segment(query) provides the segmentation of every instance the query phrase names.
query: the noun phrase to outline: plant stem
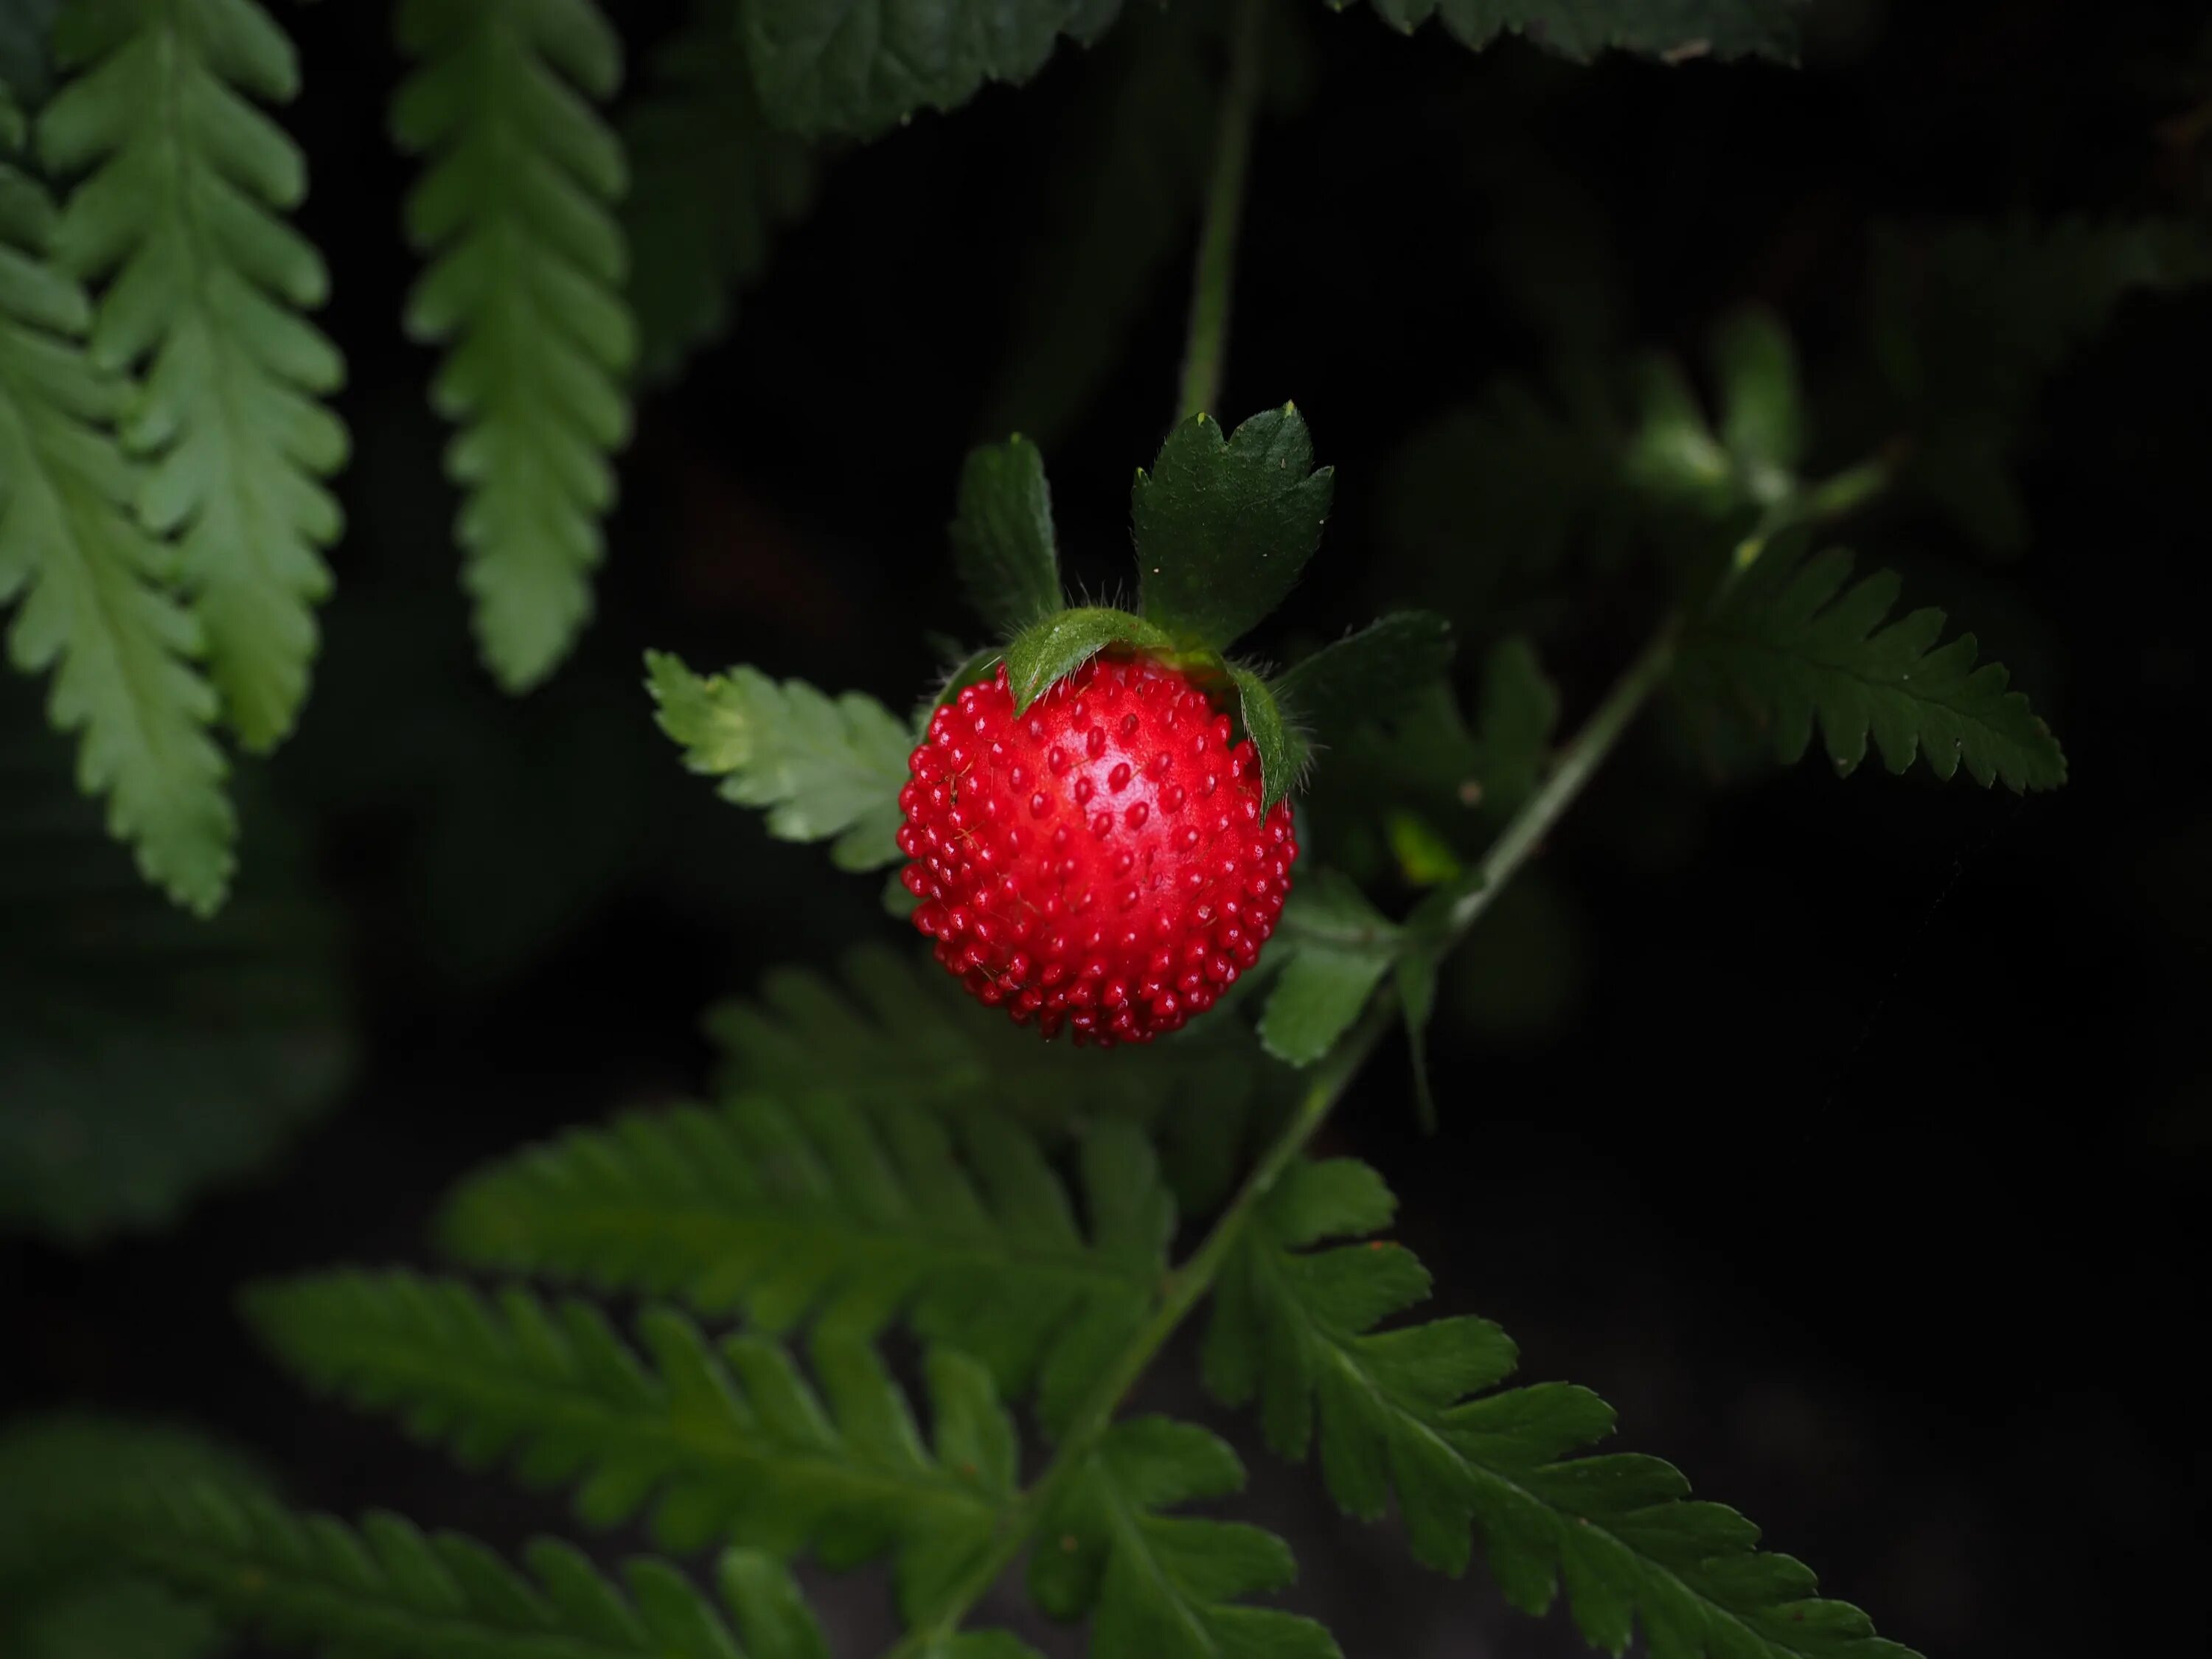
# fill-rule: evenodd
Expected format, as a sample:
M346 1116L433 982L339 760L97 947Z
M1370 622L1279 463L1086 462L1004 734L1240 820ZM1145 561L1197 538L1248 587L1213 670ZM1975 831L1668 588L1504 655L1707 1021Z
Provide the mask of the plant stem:
M1212 411L1218 398L1225 352L1237 246L1261 79L1261 0L1239 0L1216 132L1212 167L1206 193L1194 274L1177 418Z
M1158 1305L1093 1387L1069 1422L1049 1466L1007 1511L993 1547L949 1589L935 1610L893 1649L890 1659L917 1659L958 1630L969 1613L1022 1552L1062 1488L1072 1480L1110 1426L1124 1397L1211 1287L1268 1193L1318 1132L1396 1017L1395 1000L1386 989L1355 1027L1316 1066L1293 1115L1194 1253L1171 1274ZM1559 820L1665 677L1674 654L1680 618L1670 613L1559 756L1544 783L1510 820L1477 869L1477 884L1454 907L1448 923L1452 939L1464 934Z

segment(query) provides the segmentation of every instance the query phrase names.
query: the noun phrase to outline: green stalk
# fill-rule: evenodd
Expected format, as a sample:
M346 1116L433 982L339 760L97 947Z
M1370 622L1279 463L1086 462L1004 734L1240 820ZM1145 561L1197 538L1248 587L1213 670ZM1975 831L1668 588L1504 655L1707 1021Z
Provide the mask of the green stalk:
M1212 167L1206 194L1194 275L1177 419L1216 410L1225 355L1237 247L1259 94L1262 0L1240 0L1216 132Z
M994 1547L950 1588L933 1610L892 1650L891 1659L916 1659L958 1630L968 1613L1022 1553L1060 1491L1075 1475L1109 1427L1125 1397L1174 1333L1205 1297L1249 1225L1261 1203L1316 1135L1397 1017L1395 1000L1385 991L1354 1029L1316 1066L1293 1115L1195 1252L1171 1274L1152 1316L1102 1374L1073 1416L1048 1467L1008 1511ZM1571 741L1561 750L1542 787L1516 811L1479 867L1478 884L1454 908L1448 924L1454 941L1468 931L1565 814L1664 678L1673 662L1680 619L1669 614Z

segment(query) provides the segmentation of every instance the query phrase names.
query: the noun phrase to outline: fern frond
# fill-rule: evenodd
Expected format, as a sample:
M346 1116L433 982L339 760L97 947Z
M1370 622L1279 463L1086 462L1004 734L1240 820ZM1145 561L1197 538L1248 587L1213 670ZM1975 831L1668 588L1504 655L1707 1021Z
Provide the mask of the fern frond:
M1266 1200L1218 1282L1204 1362L1208 1389L1230 1405L1258 1400L1267 1441L1283 1456L1304 1461L1318 1421L1322 1469L1335 1502L1355 1519L1378 1518L1395 1490L1414 1555L1427 1565L1457 1574L1470 1559L1470 1525L1481 1528L1490 1566L1509 1599L1532 1613L1547 1609L1563 1577L1576 1621L1589 1643L1619 1655L1640 1624L1652 1659L1912 1659L1908 1649L1875 1637L1865 1615L1850 1604L1816 1598L1814 1574L1793 1558L1757 1551L1758 1529L1730 1508L1691 1498L1680 1474L1658 1459L1622 1454L1572 1456L1612 1431L1612 1410L1587 1389L1545 1383L1490 1392L1515 1369L1514 1345L1488 1321L1460 1317L1380 1331L1376 1326L1426 1297L1429 1276L1411 1253L1377 1240L1316 1251L1309 1246L1371 1234L1389 1223L1395 1200L1373 1170L1349 1160L1295 1164Z
M761 276L776 229L805 211L812 196L814 167L811 148L766 124L745 54L738 0L699 0L692 25L664 46L652 65L651 88L621 126L634 177L622 215L632 252L629 292L639 330L639 368L648 380L671 379L693 351L718 339L729 327L732 294Z
M401 46L422 64L398 91L392 121L398 144L429 161L406 207L409 236L433 260L410 298L406 324L416 338L451 346L432 392L436 408L461 428L447 452L447 475L466 492L456 527L483 658L505 688L520 692L544 679L569 648L591 611L590 577L604 553L600 520L617 493L611 457L627 440L631 419L623 380L635 353L635 328L623 291L628 258L613 208L627 184L622 145L588 100L610 98L621 77L620 40L590 0L404 0L398 16Z
M1692 686L1747 706L1771 731L1776 753L1787 763L1802 758L1817 720L1828 754L1840 773L1849 774L1867 757L1869 733L1889 771L1902 775L1918 754L1939 778L1949 780L1961 766L1985 787L1999 778L2016 792L2054 787L2066 781L2066 761L2055 738L1996 663L1975 666L1978 645L1970 633L1938 646L1947 622L1943 611L1926 607L1888 621L1901 585L1894 573L1882 571L1846 586L1853 564L1850 554L1832 549L1799 561L1787 545L1777 545L1759 559L1684 643L1683 668Z
M348 1659L419 1659L422 1655L467 1655L469 1659L825 1659L826 1648L813 1618L786 1571L770 1557L736 1549L722 1556L716 1573L720 1607L666 1563L646 1557L626 1564L620 1589L573 1547L542 1540L526 1548L526 1577L480 1542L451 1532L428 1536L396 1515L371 1513L357 1530L326 1516L301 1516L265 1498L237 1498L204 1486L153 1494L115 1519L113 1540L132 1564L280 1642Z
M1059 1489L1044 1521L1028 1575L1031 1595L1048 1613L1065 1620L1091 1615L1092 1654L1162 1659L1220 1659L1221 1656L1266 1656L1267 1659L1334 1659L1340 1650L1325 1628L1308 1618L1240 1604L1241 1599L1285 1588L1295 1577L1295 1563L1282 1540L1254 1526L1161 1514L1173 1505L1227 1496L1243 1489L1245 1472L1231 1448L1202 1428L1157 1417L1119 1423L1108 1431Z
M93 168L69 197L56 237L56 260L76 277L108 283L97 304L89 349L103 366L123 373L143 364L144 384L121 426L124 446L149 465L140 508L149 529L177 539L176 577L204 634L208 671L246 747L266 750L289 733L304 696L318 641L313 607L331 588L321 551L339 536L342 514L323 481L345 461L347 432L323 401L344 378L340 354L301 314L325 301L329 281L320 256L283 218L306 194L301 150L254 102L289 103L300 84L292 42L254 0L116 0L64 10L55 39L63 64L77 70L39 120L40 145L51 167L69 173Z
M1152 1130L1170 1186L1186 1212L1210 1212L1238 1174L1249 1130L1291 1073L1254 1055L1249 1029L1224 1011L1166 1041L1129 1050L1111 1066L1098 1066L1086 1054L1048 1044L981 1009L925 956L871 945L850 954L840 980L796 967L771 973L753 999L732 999L709 1010L706 1027L725 1057L715 1082L720 1092L757 1091L790 1100L823 1091L861 1105L920 1106L941 1114L1021 1122L1041 1133L1061 1133L1099 1117L1139 1123Z
M446 1249L470 1264L679 1297L705 1313L738 1309L769 1333L814 1321L829 1331L870 1334L903 1312L923 1338L975 1357L1011 1398L1036 1382L1046 1422L1061 1422L1103 1362L1152 1306L1175 1212L1144 1135L1127 1124L1098 1124L1080 1146L1084 1220L1034 1139L1013 1124L978 1125L963 1134L913 1107L864 1109L826 1096L793 1107L751 1095L714 1112L696 1109L622 1117L608 1130L582 1130L493 1166L461 1184L441 1218Z
M825 1331L811 1351L828 1407L777 1344L757 1336L732 1337L716 1349L684 1315L655 1309L638 1320L643 1359L593 1306L572 1300L552 1307L526 1290L509 1288L491 1303L456 1280L348 1272L260 1287L247 1297L246 1313L267 1345L307 1381L364 1409L394 1413L416 1437L447 1444L471 1467L505 1463L532 1487L574 1486L579 1518L593 1528L615 1526L650 1506L656 1544L682 1553L728 1541L789 1555L811 1546L835 1568L896 1553L901 1604L914 1614L987 1543L1013 1495L1015 1435L981 1367L945 1349L927 1359L935 1447L925 1449L905 1399L866 1340Z
M112 435L130 397L125 381L95 364L81 344L92 320L85 293L51 258L56 214L41 185L0 156L0 602L19 605L7 638L10 661L24 673L53 671L47 715L58 729L79 734L78 787L106 798L108 832L133 845L141 873L184 906L206 915L221 904L234 868L235 817L223 788L227 766L208 729L217 711L217 694L193 661L202 642L196 623L167 589L170 562L136 516L143 479Z

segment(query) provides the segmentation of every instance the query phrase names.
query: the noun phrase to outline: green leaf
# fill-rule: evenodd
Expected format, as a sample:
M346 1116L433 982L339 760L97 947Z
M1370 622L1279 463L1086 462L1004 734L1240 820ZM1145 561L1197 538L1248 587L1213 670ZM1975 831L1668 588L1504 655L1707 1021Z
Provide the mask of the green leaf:
M1401 930L1375 910L1355 884L1338 872L1325 870L1300 878L1281 916L1274 948L1291 953L1268 1000L1260 1031L1268 1052L1293 1066L1309 1065L1324 1056L1358 1017L1398 953Z
M1082 9L1078 0L848 0L830 7L812 0L752 0L744 8L745 39L763 106L776 127L803 134L872 137L923 108L948 110L969 100L987 81L1021 82L1036 73Z
M1013 636L1060 611L1063 605L1049 491L1040 453L1035 445L1017 434L1003 443L980 445L970 451L963 466L951 533L957 565L971 603L992 629Z
M1723 420L1722 440L1738 467L1751 480L1753 499L1772 501L1788 492L1806 447L1805 415L1794 346L1786 329L1773 313L1755 308L1732 313L1716 331L1712 356Z
M192 660L203 644L197 623L167 590L170 559L137 520L144 474L118 449L112 430L130 401L126 382L92 361L80 343L91 323L84 291L50 259L55 212L41 185L0 160L0 605L18 605L7 639L9 661L23 673L53 672L47 717L59 731L79 733L78 787L107 798L107 831L133 845L141 873L183 906L205 915L221 905L234 867L235 817L222 787L228 768L207 730L218 708L216 693Z
M1305 735L1290 726L1273 690L1258 672L1231 663L1227 670L1239 696L1242 723L1260 756L1263 788L1262 811L1269 811L1297 787L1310 761L1310 752Z
M1571 60L1585 61L1607 50L1621 50L1674 63L1711 56L1725 58L1759 55L1794 63L1804 0L1371 0L1375 9L1390 26L1408 33L1434 15L1453 37L1471 49L1480 49L1508 33ZM1330 0L1340 10L1350 0Z
M1165 439L1151 474L1139 470L1132 493L1142 616L1183 645L1222 648L1254 627L1286 596L1318 544L1333 495L1333 469L1312 471L1312 444L1302 416L1288 404L1250 417L1225 439L1219 423L1203 413L1181 422Z
M1345 744L1364 726L1393 720L1449 668L1454 648L1449 623L1431 612L1413 611L1391 614L1302 659L1274 680L1274 693L1297 721L1325 747Z
M1486 662L1470 776L1482 805L1492 816L1508 816L1534 793L1549 762L1551 741L1561 711L1558 692L1544 672L1533 645L1516 636L1494 646Z
M1267 1656L1268 1659L1334 1659L1340 1650L1327 1631L1310 1619L1238 1604L1243 1599L1285 1589L1295 1577L1295 1564L1283 1540L1253 1526L1160 1514L1172 1506L1229 1496L1243 1489L1245 1471L1229 1445L1196 1425L1152 1416L1119 1423L1109 1428L1055 1492L1029 1568L1030 1592L1042 1607L1058 1619L1091 1616L1091 1654L1164 1659L1220 1659L1221 1655Z
M1085 607L1057 611L1029 626L1007 646L1006 657L1017 714L1024 711L1051 686L1102 651L1116 645L1164 654L1175 642L1148 621L1119 610L1104 607Z
M1434 1133L1437 1126L1437 1115L1428 1064L1425 1036L1433 1012L1443 952L1440 948L1410 944L1396 963L1395 982L1407 1036L1414 1084L1417 1118L1425 1132Z
M682 746L690 771L722 779L719 793L736 805L766 810L769 833L796 842L835 839L830 856L839 868L857 872L897 862L898 793L908 781L912 735L883 705L860 693L846 693L834 699L799 680L779 684L746 665L702 678L668 653L647 653L648 686L656 701L660 728Z
M51 82L52 68L51 37L60 0L13 0L0 9L0 106L11 106L17 100L34 107L45 102Z
M721 1109L624 1116L605 1131L578 1131L470 1177L450 1200L440 1227L446 1249L468 1263L679 1297L707 1314L740 1309L762 1330L777 1334L811 1322L836 1333L872 1334L902 1314L923 1338L976 1357L1010 1397L1038 1387L1047 1422L1060 1424L1094 1377L1097 1365L1151 1309L1176 1211L1145 1137L1128 1124L1096 1124L1079 1146L1083 1217L1034 1139L1011 1123L977 1118L955 1127L914 1107L860 1107L823 1092L791 1106L747 1095Z
M1838 550L1802 557L1802 543L1770 548L1686 637L1680 671L1692 690L1711 702L1741 705L1771 732L1775 753L1787 764L1803 757L1818 722L1827 753L1840 773L1849 775L1866 757L1870 735L1889 771L1902 775L1918 755L1939 777L1948 781L1960 767L1984 787L2001 778L2014 792L2055 787L2065 781L2067 763L2057 741L1997 664L1974 665L1978 647L1972 634L1938 644L1946 625L1944 612L1930 608L1888 620L1902 584L1893 573L1881 572L1848 586L1853 556Z
M257 833L255 860L239 892L219 916L203 921L178 912L135 879L126 857L103 836L97 810L72 789L66 746L43 729L12 685L0 685L0 1232L27 1231L75 1248L171 1224L203 1191L264 1165L333 1101L348 1078L352 1043L333 918L307 883L292 851ZM283 827L255 816L255 830Z
M283 31L255 0L118 0L65 10L55 39L61 60L76 73L39 120L40 145L50 166L64 173L93 169L70 196L54 240L56 262L81 280L110 279L98 302L88 349L102 365L125 374L143 364L145 383L120 423L125 448L148 464L139 507L149 529L176 538L175 579L201 626L209 672L246 747L265 751L291 732L319 643L313 608L331 589L322 551L339 537L343 518L324 481L346 461L349 435L326 403L345 376L339 352L301 314L323 304L330 283L320 256L283 218L306 195L306 164L298 146L252 101L290 102L300 88L296 52Z
M720 338L730 328L732 293L762 276L777 231L805 211L812 198L816 167L811 149L769 125L760 109L743 42L738 0L697 0L693 21L659 51L650 69L647 92L623 120L621 131L634 176L621 216L631 254L628 290L639 331L638 366L648 380L672 380L694 351Z
M579 1520L596 1530L623 1524L649 1506L655 1544L682 1553L729 1541L787 1556L809 1547L840 1569L894 1553L902 1606L913 1619L988 1544L1014 1495L1016 1440L986 1371L965 1357L939 1350L927 1363L935 1439L925 1448L906 1401L872 1347L847 1333L824 1332L812 1352L827 1406L776 1343L742 1335L713 1346L682 1314L649 1310L637 1322L643 1358L589 1304L569 1300L551 1307L526 1290L508 1287L490 1303L466 1285L402 1273L339 1273L257 1288L246 1308L261 1339L310 1384L364 1409L398 1413L412 1435L447 1445L470 1467L504 1464L531 1487L574 1486Z
M328 1516L302 1516L262 1498L239 1498L204 1487L163 1491L133 1506L112 1524L116 1547L135 1565L282 1644L370 1659L419 1659L423 1654L465 1654L475 1659L819 1659L825 1650L819 1632L782 1569L740 1550L725 1554L717 1575L720 1608L665 1563L648 1557L628 1562L618 1589L580 1552L546 1539L526 1547L527 1577L477 1540L451 1532L426 1536L398 1516L372 1512L356 1530ZM732 1619L745 1638L742 1648L730 1629Z
M1492 1392L1515 1368L1514 1345L1488 1321L1457 1316L1409 1326L1392 1318L1426 1297L1430 1278L1411 1253L1377 1240L1316 1251L1315 1244L1371 1234L1389 1224L1395 1200L1374 1170L1354 1162L1296 1164L1265 1200L1218 1283L1203 1365L1208 1389L1230 1405L1258 1402L1267 1439L1282 1456L1304 1462L1317 1437L1324 1480L1340 1509L1358 1520L1380 1519L1394 1496L1414 1556L1426 1565L1456 1575L1468 1564L1471 1526L1481 1530L1493 1576L1516 1607L1541 1613L1564 1581L1578 1629L1592 1644L1619 1655L1639 1628L1654 1659L1912 1659L1906 1649L1875 1637L1863 1613L1815 1596L1813 1574L1793 1559L1756 1551L1757 1529L1731 1509L1690 1498L1683 1477L1659 1459L1624 1455L1571 1456L1611 1431L1612 1411L1587 1390L1547 1383Z
M447 474L465 494L456 526L483 657L504 688L520 692L544 679L568 652L591 611L590 576L603 556L601 521L617 492L611 456L627 441L631 419L623 382L635 356L635 326L623 291L629 258L613 208L627 185L623 148L590 102L611 98L621 76L620 40L590 0L402 0L397 17L400 46L419 65L397 94L391 122L400 148L428 161L406 205L408 237L431 261L410 297L405 321L412 337L449 347L431 396L437 410L460 427L446 453Z

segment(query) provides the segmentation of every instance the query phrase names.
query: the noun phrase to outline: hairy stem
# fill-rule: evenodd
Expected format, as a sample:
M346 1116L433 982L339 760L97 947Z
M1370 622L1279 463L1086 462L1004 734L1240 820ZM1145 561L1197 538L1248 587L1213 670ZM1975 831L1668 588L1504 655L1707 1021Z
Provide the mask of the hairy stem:
M1178 419L1212 410L1218 398L1225 351L1237 246L1259 91L1262 0L1240 0L1216 133L1212 167L1206 190L1194 275L1178 405Z
M1317 1065L1291 1117L1194 1254L1173 1273L1151 1317L1100 1376L1071 1420L1048 1468L1009 1510L992 1548L972 1565L892 1652L891 1659L915 1659L959 1629L967 1614L1022 1553L1060 1489L1073 1477L1111 1425L1125 1397L1176 1331L1205 1297L1268 1193L1321 1128L1398 1013L1388 991L1378 996L1358 1024ZM1664 678L1675 654L1680 617L1670 613L1559 756L1544 783L1509 822L1478 868L1476 883L1451 910L1449 930L1455 941L1468 931L1560 819Z

